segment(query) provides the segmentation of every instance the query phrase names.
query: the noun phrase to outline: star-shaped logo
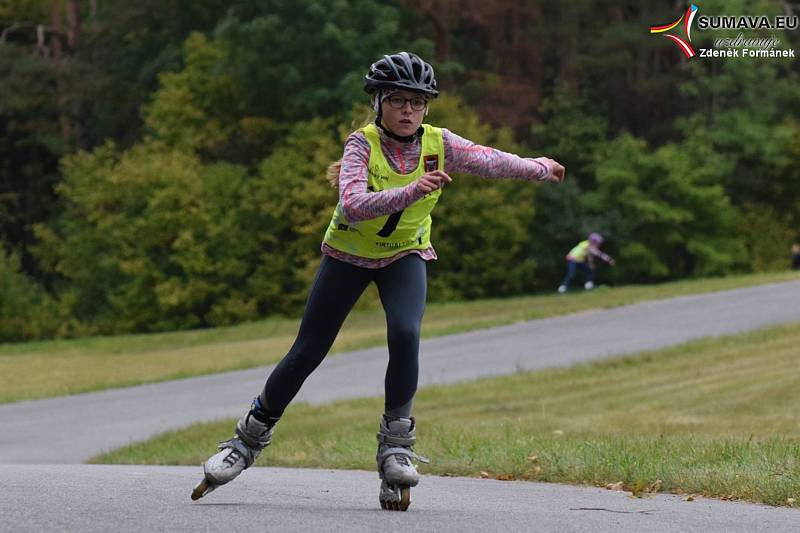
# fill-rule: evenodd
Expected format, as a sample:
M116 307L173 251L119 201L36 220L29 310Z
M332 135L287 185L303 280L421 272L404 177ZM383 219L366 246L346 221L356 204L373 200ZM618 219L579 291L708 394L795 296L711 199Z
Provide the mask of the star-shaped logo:
M673 29L683 21L683 28L686 36L686 40L674 35L666 34L664 36L672 40L684 53L689 60L696 55L694 50L691 45L691 24L698 11L698 7L692 3L685 13L678 19L672 23L658 26L650 26L650 33L663 33Z

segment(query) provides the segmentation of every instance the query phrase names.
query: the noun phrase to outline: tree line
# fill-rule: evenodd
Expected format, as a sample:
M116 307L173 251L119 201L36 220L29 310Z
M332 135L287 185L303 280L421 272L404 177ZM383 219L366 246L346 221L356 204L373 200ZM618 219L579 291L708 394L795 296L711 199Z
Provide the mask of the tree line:
M440 0L327 2L314 0L217 1L9 0L0 9L0 341L206 327L300 311L320 255L319 244L338 196L324 179L326 165L340 157L343 139L369 116L361 81L369 64L386 52L413 50L433 63L444 95L432 103L427 121L477 142L527 156L546 155L566 164L568 180L557 188L456 176L434 213L433 241L441 259L430 267L430 299L445 300L496 297L554 288L561 277L565 252L590 231L602 232L618 264L601 275L608 283L643 282L784 268L800 222L800 88L797 62L784 60L686 60L666 38L648 33L648 26L675 20L687 7L679 2L582 0L577 2ZM706 14L785 14L797 8L783 1L715 1L700 6ZM773 32L787 49L797 44L797 31ZM695 32L695 42L711 41L710 33Z

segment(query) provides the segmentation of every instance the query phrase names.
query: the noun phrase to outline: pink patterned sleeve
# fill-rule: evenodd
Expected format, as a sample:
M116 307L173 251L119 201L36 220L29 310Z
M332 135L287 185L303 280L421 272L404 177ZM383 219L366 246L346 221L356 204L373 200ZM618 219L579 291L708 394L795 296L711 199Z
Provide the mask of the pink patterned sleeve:
M349 136L345 144L344 152L339 179L339 199L342 210L348 221L353 222L371 219L399 212L424 196L424 193L418 190L416 181L412 182L406 186L377 192L367 191L367 172L371 147L362 133L356 132Z
M521 157L489 147L478 145L443 128L443 141L445 153L445 172L461 172L471 174L490 179L508 178L517 180L534 181L543 181L548 179L551 171L550 166L539 158L534 159Z

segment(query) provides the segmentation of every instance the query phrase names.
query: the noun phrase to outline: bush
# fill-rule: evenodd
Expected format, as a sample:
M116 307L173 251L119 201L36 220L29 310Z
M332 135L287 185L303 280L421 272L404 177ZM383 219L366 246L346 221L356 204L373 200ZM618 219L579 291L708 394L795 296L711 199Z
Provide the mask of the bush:
M0 242L0 342L7 342L31 340L52 336L57 331L57 323L53 301L40 287L21 272L19 255L7 252Z
M742 216L739 220L737 229L747 249L750 269L755 272L786 270L790 264L790 249L795 233L792 228L788 216L780 217L774 208L768 206L755 204L746 204L743 209Z
M720 184L728 168L723 159L699 143L667 144L652 152L644 141L625 134L610 142L597 153L596 189L583 195L581 200L589 218L596 220L595 228L610 237L610 252L617 255L618 265L613 271L614 278L629 281L647 281L671 279L687 276L721 275L743 268L746 257L744 247L737 237L735 225L738 213L731 205Z

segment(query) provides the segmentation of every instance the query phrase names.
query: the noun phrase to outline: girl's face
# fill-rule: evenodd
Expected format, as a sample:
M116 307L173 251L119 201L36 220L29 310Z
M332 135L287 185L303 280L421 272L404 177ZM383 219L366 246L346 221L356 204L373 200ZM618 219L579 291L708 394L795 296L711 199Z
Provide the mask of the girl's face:
M396 135L404 137L409 136L414 134L420 126L425 113L427 102L424 96L418 93L400 90L392 93L382 101L382 124L389 130Z

